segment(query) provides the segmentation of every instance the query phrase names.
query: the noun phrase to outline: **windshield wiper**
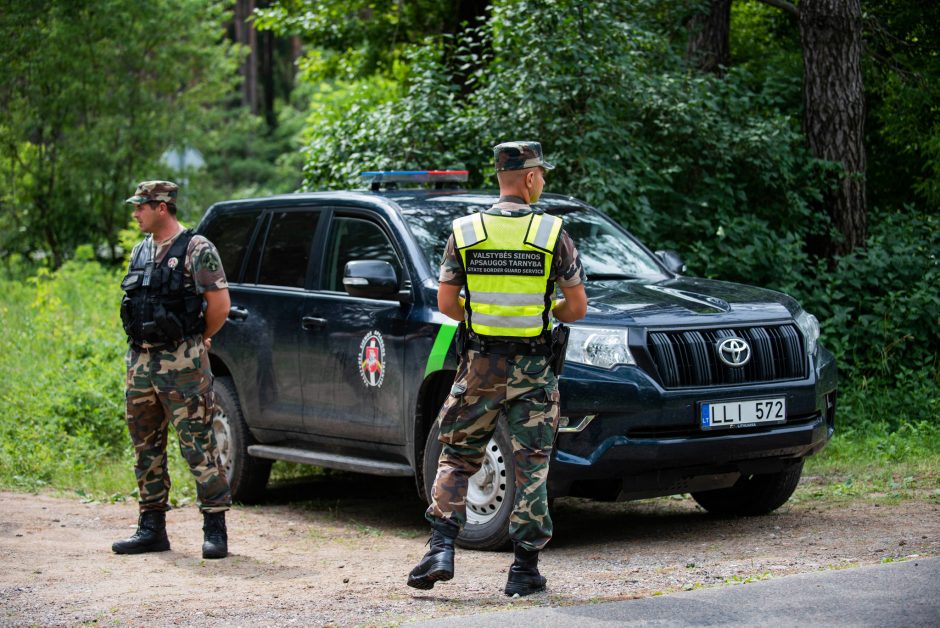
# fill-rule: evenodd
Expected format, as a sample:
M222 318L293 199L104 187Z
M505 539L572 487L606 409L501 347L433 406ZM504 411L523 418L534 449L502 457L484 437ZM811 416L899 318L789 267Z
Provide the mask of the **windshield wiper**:
M590 281L612 280L625 279L638 279L638 276L621 273L588 273L586 278Z

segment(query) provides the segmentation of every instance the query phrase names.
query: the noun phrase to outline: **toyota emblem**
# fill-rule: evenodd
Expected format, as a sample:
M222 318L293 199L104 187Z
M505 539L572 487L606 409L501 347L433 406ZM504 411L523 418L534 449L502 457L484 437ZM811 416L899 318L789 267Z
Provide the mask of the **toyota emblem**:
M717 344L717 353L722 362L728 366L733 367L742 367L751 359L751 348L745 340L737 337L730 337L722 340Z

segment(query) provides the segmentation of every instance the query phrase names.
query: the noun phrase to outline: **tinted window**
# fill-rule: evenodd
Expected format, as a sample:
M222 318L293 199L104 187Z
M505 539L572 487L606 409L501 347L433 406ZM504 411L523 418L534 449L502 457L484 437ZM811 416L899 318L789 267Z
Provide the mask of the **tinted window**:
M287 212L273 212L265 243L258 278L259 284L299 287L304 286L308 265L312 239L315 233L319 212L313 211L301 211Z
M383 230L376 224L363 219L348 217L336 217L333 222L327 249L328 252L324 284L324 289L334 291L344 291L342 280L346 263L353 260L377 260L389 262L396 271L398 277L401 278L401 263L393 246Z
M576 208L549 206L547 212L564 218L564 228L572 238L580 254L588 279L635 278L663 278L662 269L637 241L623 233L610 219L599 213ZM431 268L436 269L440 263L447 240L452 232L452 221L456 218L473 212L478 206L461 206L455 203L448 206L439 206L423 210L415 207L404 209L403 214L411 231L425 255Z
M607 219L596 213L579 211L566 213L563 217L565 221L564 228L574 241L579 253L588 279L659 277L663 274L658 265L636 241L626 236Z
M238 281L242 263L249 240L255 226L259 211L223 214L218 215L203 229L202 234L217 247L226 275L230 281Z

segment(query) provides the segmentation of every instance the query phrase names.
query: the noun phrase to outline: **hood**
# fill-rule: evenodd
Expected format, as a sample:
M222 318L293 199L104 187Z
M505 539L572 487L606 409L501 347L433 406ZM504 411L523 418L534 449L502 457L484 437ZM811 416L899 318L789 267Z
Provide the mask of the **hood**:
M794 299L780 292L735 283L696 278L680 277L675 279L654 282L641 280L608 280L587 282L588 310L584 322L591 324L617 325L634 324L645 326L686 326L724 324L740 324L791 319L800 311L800 306Z

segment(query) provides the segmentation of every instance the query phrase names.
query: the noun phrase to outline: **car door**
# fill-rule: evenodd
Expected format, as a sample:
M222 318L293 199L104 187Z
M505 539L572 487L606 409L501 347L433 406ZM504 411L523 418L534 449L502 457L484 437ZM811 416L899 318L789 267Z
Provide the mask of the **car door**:
M253 427L298 432L303 432L303 388L299 363L299 349L303 333L302 322L306 286L311 276L311 252L321 213L318 208L276 208L267 212L248 261L243 282L233 299L230 317L245 326L245 332L254 335L250 342L258 351L251 361L254 370L250 378L257 391L258 406Z
M358 298L350 296L343 287L343 274L346 263L355 260L380 260L389 262L395 270L401 286L403 267L401 255L390 230L374 212L335 209L332 213L328 234L324 245L319 285L310 294L305 305L304 315L307 327L304 334L300 366L305 398L304 419L306 431L330 438L391 444L404 444L403 393L404 344L409 307L396 300Z

